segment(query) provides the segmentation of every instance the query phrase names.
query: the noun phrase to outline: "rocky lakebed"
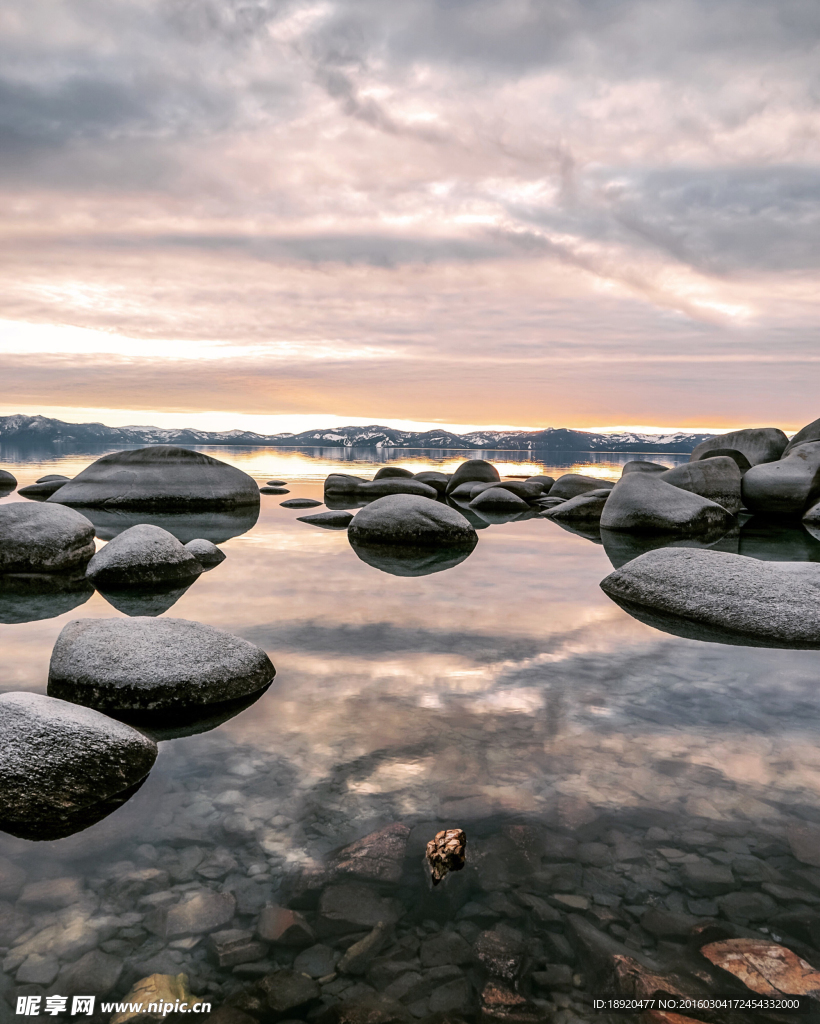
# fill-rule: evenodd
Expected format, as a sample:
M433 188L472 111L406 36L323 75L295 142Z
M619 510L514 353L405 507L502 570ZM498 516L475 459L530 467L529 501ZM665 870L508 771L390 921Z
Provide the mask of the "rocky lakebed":
M418 1021L574 1024L603 1018L594 999L805 997L820 1007L820 422L790 439L770 427L707 439L689 455L585 454L539 462L536 453L385 450L346 454L309 450L147 448L0 459L0 969L0 1024L13 1020L21 997L95 995L98 1006L150 989L208 1004L218 1024L383 1024ZM775 1011L703 1008L684 1015L704 1022L788 1019ZM114 1024L161 1019L125 1013ZM681 1024L656 1010L641 1019Z

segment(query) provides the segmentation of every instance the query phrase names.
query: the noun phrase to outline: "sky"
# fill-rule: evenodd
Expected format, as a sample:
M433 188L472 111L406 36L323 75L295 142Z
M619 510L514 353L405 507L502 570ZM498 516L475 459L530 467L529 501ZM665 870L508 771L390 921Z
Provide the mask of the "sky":
M369 422L512 427L650 425L659 429L777 425L791 431L820 415L820 4L813 0L287 0L3 0L0 23L0 413L37 412L71 420L279 430Z

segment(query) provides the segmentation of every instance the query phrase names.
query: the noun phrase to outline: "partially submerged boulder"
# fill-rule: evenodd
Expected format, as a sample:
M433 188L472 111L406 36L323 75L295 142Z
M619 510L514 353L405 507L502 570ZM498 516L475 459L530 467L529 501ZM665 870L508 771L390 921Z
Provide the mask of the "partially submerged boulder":
M610 489L614 486L612 482L580 474L570 474L560 476L549 490L549 497L568 499L593 490Z
M250 642L213 627L184 619L137 617L129 619L88 619L72 621L65 626L54 647L50 661L48 691L52 696L102 710L139 711L184 707L226 701L247 695L268 685L275 675L275 670L266 653Z
M130 509L155 509L231 508L259 505L259 490L252 477L240 470L203 453L169 445L157 445L130 451L123 451L103 456L62 487L47 501L64 505Z
M224 552L209 540L202 538L195 538L184 545L185 549L198 561L203 568L209 569L225 560L226 556Z
M17 835L40 839L40 830L50 833L52 829L75 831L73 824L83 821L83 812L91 811L101 803L131 791L149 772L157 755L157 745L143 734L94 710L39 694L24 692L0 694L0 827Z
M87 563L95 553L94 528L90 521L73 509L25 502L13 502L0 506L0 574L33 574L70 572Z
M15 489L17 485L17 479L13 474L5 470L0 469L0 494L7 493Z
M358 513L348 529L350 539L365 544L407 545L417 547L455 546L472 547L476 542L475 530L459 511L445 504L418 495L398 494L379 498L368 505Z
M386 466L379 469L375 475L374 480L389 478L403 478L407 479L415 477L411 470L400 467Z
M741 429L712 437L702 442L694 448L690 456L690 461L695 462L719 453L724 454L726 449L740 452L751 466L775 461L781 458L789 442L784 432L778 428L765 427Z
M669 547L645 553L607 576L600 584L604 592L628 611L644 621L651 621L642 612L657 616L655 623L667 631L676 632L675 622L698 628L682 634L743 645L806 649L820 649L820 565L813 563L791 563L769 562L723 552Z
M336 530L345 530L353 519L353 514L343 510L330 510L325 512L312 515L297 517L297 520L322 528Z
M684 464L664 472L660 479L672 485L699 495L719 504L732 514L736 514L742 506L741 490L742 476L737 464L732 458L725 456L715 456Z
M424 471L416 474L413 478L435 488L440 495L445 493L450 479L450 475L435 471Z
M36 500L45 500L67 483L70 478L65 476L55 475L51 475L41 478L33 484L19 489L18 493L25 498Z
M544 496L548 488L544 481L512 479L505 479L497 482L473 484L470 493L471 500L475 498L484 491L490 489L499 489L506 490L528 501Z
M498 486L492 486L482 491L470 500L469 504L472 509L480 514L484 511L491 512L513 513L517 514L528 510L529 506L525 500L512 491Z
M749 470L743 478L742 495L745 506L753 512L799 516L820 498L820 441L792 447L781 460L756 466Z
M599 489L585 492L573 498L562 501L542 512L540 517L550 519L560 523L575 524L595 523L599 522L605 505L612 491L605 489Z
M462 463L451 476L445 492L450 495L456 487L466 482L494 482L501 478L495 466L483 460L474 459Z
M413 478L395 477L388 477L364 482L357 489L355 493L357 498L361 500L374 500L385 496L403 494L420 496L428 499L437 500L438 492L434 487Z
M660 473L668 471L669 467L653 462L646 460L632 460L624 464L622 471L622 476L637 472L650 473Z
M666 482L660 475L637 472L622 477L614 487L605 505L600 521L601 529L663 533L693 533L718 528L728 529L734 520L731 514L721 505Z
M203 567L190 551L171 534L160 527L148 524L141 524L132 527L115 537L93 556L87 567L87 576L98 588L149 587L157 584L190 583L202 573Z

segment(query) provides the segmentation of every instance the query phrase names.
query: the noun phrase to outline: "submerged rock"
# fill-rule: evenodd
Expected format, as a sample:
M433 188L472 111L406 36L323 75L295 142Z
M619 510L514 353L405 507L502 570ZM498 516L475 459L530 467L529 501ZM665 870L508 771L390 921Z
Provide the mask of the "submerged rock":
M717 435L702 442L694 448L690 456L690 461L694 462L728 450L736 451L742 454L751 466L775 461L781 458L789 442L787 436L779 428L748 428Z
M203 568L209 569L221 563L226 557L225 553L209 540L202 538L195 538L184 545L185 549L197 560Z
M92 557L87 569L87 576L99 589L131 587L144 587L156 584L190 583L202 573L202 566L192 553L171 534L159 527L148 524L141 524L132 527L111 540Z
M565 474L557 479L555 483L549 491L549 497L568 499L593 490L607 489L611 490L613 486L612 482L579 474Z
M323 503L317 500L308 498L294 498L281 502L280 501L280 506L286 508L300 509L307 508L312 508L321 506Z
M447 505L416 495L400 494L380 498L363 508L356 516L348 531L351 539L363 544L405 544L416 547L453 546L473 547L476 539L474 529L459 511Z
M85 469L48 500L60 504L92 507L146 509L232 508L259 505L259 492L255 481L245 472L202 453L168 445L157 445L146 448L109 454L104 456Z
M451 495L455 488L466 482L492 482L500 480L500 476L496 468L484 460L467 460L461 464L451 476L446 488L447 495Z
M675 548L666 548L645 553L608 576L600 583L604 592L628 611L647 621L641 610L706 627L713 639L719 637L725 642L763 646L820 650L820 565L813 563L789 563L767 562L722 552Z
M611 491L603 490L588 491L568 500L562 501L542 512L540 517L550 519L559 523L574 524L598 523Z
M732 525L733 517L723 506L666 482L659 474L648 474L638 472L622 477L615 486L604 507L600 522L601 529L663 533L692 533L719 528L726 530Z
M363 880L379 882L396 883L400 881L410 830L408 826L400 822L395 822L377 830L337 851L331 858L331 867L336 874L347 875Z
M799 516L820 498L820 440L791 448L781 460L756 466L749 470L743 478L742 495L745 506L753 512L782 514Z
M0 574L34 574L68 572L86 564L95 553L93 524L73 509L23 502L13 502L0 506Z
M732 514L736 514L742 506L741 491L742 476L737 464L732 458L725 456L715 456L688 463L666 471L660 479L672 485L699 495L719 504Z
M347 528L353 518L352 514L343 510L329 510L329 511L308 516L296 517L300 521L319 527L338 530Z
M79 819L79 827L85 827L82 814L105 802L130 793L149 773L157 754L156 744L137 730L88 708L34 693L16 692L0 694L0 827L17 835L51 838L54 833L70 834Z
M0 576L0 623L10 624L50 619L66 613L83 604L92 596L95 590L83 575L45 574L41 575Z
M50 662L48 690L49 695L103 710L151 710L209 704L243 697L269 684L276 672L265 652L249 641L206 625L182 619L137 617L130 619L76 620L67 624L57 639Z

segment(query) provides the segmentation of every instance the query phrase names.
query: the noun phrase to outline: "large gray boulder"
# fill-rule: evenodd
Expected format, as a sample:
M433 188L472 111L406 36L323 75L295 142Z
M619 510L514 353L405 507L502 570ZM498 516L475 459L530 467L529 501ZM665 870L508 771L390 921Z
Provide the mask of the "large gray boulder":
M635 472L652 473L662 473L668 471L669 467L653 462L646 460L632 460L624 464L622 471L622 476Z
M38 839L53 834L68 834L97 816L95 808L128 792L148 774L157 756L157 744L137 730L91 709L39 694L24 692L0 694L0 827L17 835Z
M203 567L190 551L171 534L160 527L148 524L141 524L132 527L109 541L89 562L86 575L99 589L130 587L149 587L153 585L190 582L201 574Z
M227 509L245 506L259 506L259 489L252 477L240 470L203 453L168 445L157 445L146 448L109 454L97 460L61 488L47 501L64 505L129 509Z
M742 508L741 490L742 476L737 464L730 456L717 456L685 464L666 471L659 478L674 486L697 494L721 505L734 515Z
M550 519L561 524L574 525L598 523L601 517L605 505L612 491L606 489L585 492L573 498L563 501L541 513L539 517Z
M755 646L820 649L820 565L809 562L792 563L770 562L728 553L669 547L647 552L607 576L600 585L608 596L645 621L649 613L661 628L699 638ZM689 622L690 631L667 627Z
M795 448L807 442L814 442L820 440L820 418L805 426L799 431L789 440L781 457L785 457Z
M145 711L214 703L242 697L269 684L276 672L266 653L249 641L204 624L177 618L134 617L129 619L87 619L70 621L63 629L53 649L49 670L48 692L52 696L102 710Z
M0 469L0 494L7 493L13 490L17 485L17 479L13 474L5 470Z
M549 497L553 497L568 499L593 490L610 489L614 486L612 482L580 474L564 474L556 480L555 484L549 490Z
M719 451L723 454L723 450L732 450L740 452L751 466L775 461L781 458L788 443L788 439L781 429L768 427L742 429L715 436L702 442L694 448L689 459L694 462L711 456Z
M471 546L475 544L476 537L474 528L459 511L445 504L416 495L400 494L380 498L363 508L356 516L347 530L351 540L364 544L405 544L417 547L453 546Z
M458 486L469 481L474 482L492 482L500 480L500 476L496 468L484 460L467 460L461 464L451 476L446 489L448 496Z
M91 522L73 509L25 502L12 502L0 506L0 574L37 574L57 572L68 572L84 565L95 554L94 528Z
M414 495L433 500L438 499L438 491L433 487L413 478L395 477L387 477L362 483L355 492L357 499L371 501L385 496L401 494Z
M446 489L450 479L450 475L435 471L423 471L414 475L414 479L433 487L441 495L446 494Z
M660 474L649 474L638 472L623 476L614 487L604 507L600 522L601 529L658 533L693 533L718 528L728 529L732 525L733 517L724 507L701 496L674 486L662 479Z
M379 469L375 475L374 480L389 478L403 478L407 479L415 477L411 470L400 467L386 466Z
M469 504L470 508L479 513L483 511L490 512L512 513L517 514L528 510L529 506L524 498L518 496L514 491L497 486L492 486L483 490L470 500Z
M781 460L752 467L743 477L742 492L744 505L753 512L781 514L799 516L820 498L820 442L810 442L791 449Z

